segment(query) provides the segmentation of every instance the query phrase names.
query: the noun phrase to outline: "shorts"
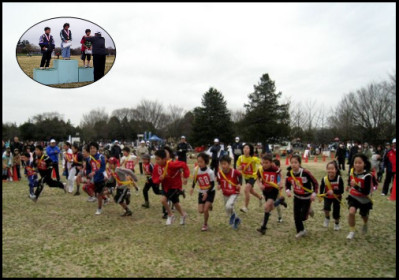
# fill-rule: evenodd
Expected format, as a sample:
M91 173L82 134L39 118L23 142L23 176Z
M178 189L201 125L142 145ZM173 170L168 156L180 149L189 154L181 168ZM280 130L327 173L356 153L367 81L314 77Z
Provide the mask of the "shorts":
M366 217L369 216L369 211L374 208L371 202L364 204L361 203L357 200L351 196L348 196L347 201L348 199L348 208L355 207L353 208L360 209L360 214L362 217Z
M85 184L84 185L82 189L87 192L91 192L92 190L94 193L94 184L90 182Z
M116 194L114 198L115 202L119 204L125 202L128 206L130 203L130 190L129 188L126 188L122 189L118 189L116 190Z
M255 179L253 178L248 178L250 179L245 179L245 183L248 184L250 184L253 188L255 184Z
M333 198L329 198L325 197L324 200L324 206L323 211L331 211L332 207L333 204L337 204L337 202L340 206L340 202L337 199ZM339 197L338 197L338 198L342 199Z
M171 189L166 192L163 189L162 194L162 195L166 197L168 201L170 201L173 203L171 204L176 204L180 202L179 199L179 195L180 197L181 191L178 189Z
M263 192L263 196L265 197L265 201L269 200L267 199L271 199L275 201L276 201L279 196L279 192L280 193L278 189L274 188L272 190L264 191Z
M204 195L203 193L199 193L198 199L198 203L199 205L204 204L207 202L212 203L214 202L216 192L214 191L210 191L212 192L208 192L208 195L206 201L204 201L202 200Z
M86 56L87 58L87 60L90 61L91 59L91 55L89 54L85 54L85 51L81 51L81 58L82 60L86 60Z
M108 192L112 193L112 191L116 186L116 181L107 181L105 185L105 187L110 191Z
M103 191L105 187L105 182L103 181L99 182L95 182L94 185L94 189L96 194L102 194Z

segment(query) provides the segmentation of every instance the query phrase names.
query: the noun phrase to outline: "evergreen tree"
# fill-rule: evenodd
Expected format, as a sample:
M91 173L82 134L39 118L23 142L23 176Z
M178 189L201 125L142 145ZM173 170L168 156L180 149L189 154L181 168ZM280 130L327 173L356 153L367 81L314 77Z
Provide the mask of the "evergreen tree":
M281 98L282 92L276 93L275 82L270 79L268 74L263 74L258 85L254 85L254 92L248 95L249 100L248 104L243 105L246 109L246 115L241 126L244 130L244 135L246 140L251 142L276 143L289 137L290 129L289 122L289 104L279 104L278 98Z
M227 108L227 104L222 93L212 87L202 96L202 107L198 107L194 109L194 121L192 135L192 143L196 145L204 145L213 143L214 138L219 138L221 142L227 142L232 141L233 133L231 117L230 112Z

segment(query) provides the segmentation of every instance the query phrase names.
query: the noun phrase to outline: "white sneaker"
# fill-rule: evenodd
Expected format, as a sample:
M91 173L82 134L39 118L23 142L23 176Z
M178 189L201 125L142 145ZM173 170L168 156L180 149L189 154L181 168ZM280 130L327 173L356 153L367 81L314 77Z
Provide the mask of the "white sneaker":
M323 225L325 228L328 228L330 221L331 220L326 218Z
M264 197L263 195L261 199L259 199L259 207L262 207L263 205Z
M45 67L40 67L40 70L43 70L44 68Z
M96 202L97 200L97 198L95 197L90 197L88 200L88 202Z
M350 232L347 237L348 240L352 240L354 238L355 234L355 232Z
M49 67L45 67L46 70L49 70Z
M31 198L32 200L36 198L37 197L33 194L30 194L29 198L30 196L30 200Z
M170 217L168 216L166 223L166 225L172 225L175 219L175 216L174 215Z
M249 210L245 207L241 208L240 211L244 213L248 213Z
M340 229L340 225L339 224L335 224L334 227L334 231L339 231Z
M185 222L188 215L187 214L186 212L181 218L180 221L180 225L185 225Z
M282 223L283 221L282 217L279 217L278 219L278 223Z
M300 238L306 236L307 235L307 231L305 230L300 232L296 235L296 238Z
M136 191L136 196L139 196L140 194L140 188L138 186L138 189Z
M101 213L101 209L97 209L97 210L95 214L96 215L100 215Z
M381 192L381 196L386 196L386 194L382 193Z

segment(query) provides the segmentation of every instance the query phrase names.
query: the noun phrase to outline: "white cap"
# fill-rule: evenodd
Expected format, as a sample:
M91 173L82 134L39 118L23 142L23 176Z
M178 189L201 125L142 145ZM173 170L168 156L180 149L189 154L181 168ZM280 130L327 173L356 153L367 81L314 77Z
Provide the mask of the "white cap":
M392 143L396 143L396 139L397 138L393 139Z
M50 143L55 143L57 142L53 139L51 139Z
M186 137L185 136L181 136L181 139L186 139Z
M237 137L236 136L235 140L239 140L241 138Z
M96 31L95 34L101 34L101 31Z
M217 143L219 143L219 139L215 138L214 142Z
M139 143L143 144L144 143L145 145L145 141L143 140Z
M119 141L117 140L115 140L114 143L119 143Z

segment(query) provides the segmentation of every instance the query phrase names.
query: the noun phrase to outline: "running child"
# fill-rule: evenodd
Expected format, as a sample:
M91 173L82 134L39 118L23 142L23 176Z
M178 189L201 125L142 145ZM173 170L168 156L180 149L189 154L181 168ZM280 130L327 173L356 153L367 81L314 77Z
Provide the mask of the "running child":
M74 189L74 176L71 178L73 178L71 181L70 178L71 177L70 175L72 167L73 161L73 152L71 148L71 144L69 142L65 142L63 146L64 154L64 159L63 163L64 167L64 171L63 174L65 174L67 181L67 188L69 193L72 193Z
M91 142L88 146L90 152L90 156L86 161L86 173L89 179L93 179L92 180L94 184L94 188L95 194L97 198L98 206L97 210L95 214L100 215L102 211L103 196L105 185L104 170L105 172L105 160L104 156L100 155L98 151L99 151L99 145L95 142Z
M283 221L282 216L281 205L282 205L286 208L288 207L287 202L286 204L285 199L281 192L280 191L281 196L278 198L274 204L274 205L276 208L278 215L278 223L282 223ZM284 185L283 184L282 174L281 171L277 178L277 184L280 186ZM273 166L274 166L280 169L281 168L281 164L280 160L276 159L274 159L273 162ZM282 188L281 189L282 191Z
M237 230L240 224L241 224L241 220L238 215L235 211L235 204L239 196L242 183L242 175L238 170L231 168L231 163L232 159L227 155L223 155L220 159L220 168L217 174L218 190L222 190L225 206L226 212L229 218L229 224L232 228Z
M12 154L10 148L11 147L7 147L5 152L3 153L2 158L2 168L3 182L10 181L12 181L12 175L10 169L11 171L12 161Z
M58 181L52 179L52 173L54 166L54 164L50 157L44 154L43 147L40 145L36 145L35 152L34 167L40 175L40 179L38 183L38 187L36 189L35 194L36 198L32 200L36 203L44 187L45 182L50 188L58 188L63 189L66 194L66 187L62 182Z
M169 207L168 200L170 200L181 216L180 225L185 225L187 214L185 213L180 205L179 196L182 190L182 184L187 185L187 178L189 178L190 174L189 168L185 162L179 162L181 161L174 162L170 160L167 160L166 150L159 150L155 152L156 162L153 173L152 177L154 184L162 184L163 192L161 202L165 208L168 214L166 225L170 225L175 221L175 216L172 214L171 207ZM182 183L182 178L180 169L182 169L184 178Z
M311 208L311 204L315 199L317 195L318 189L318 182L310 172L306 170L301 167L301 156L297 155L293 155L291 158L290 167L288 167L288 171L286 181L286 192L289 198L292 194L291 190L293 187L294 203L294 217L297 233L296 238L300 238L307 235L307 232L304 226L303 222L307 220L310 213Z
M72 151L72 158L71 156L72 163L71 168L69 174L68 180L70 191L73 191L74 187L75 176L79 174L82 169L83 163L83 157L82 153L79 152L79 147L77 143L73 144L71 149ZM76 196L80 195L79 188L80 190L80 181L76 180L77 190L74 196Z
M135 165L135 157L132 153L131 155L131 151L129 147L124 147L122 150L123 156L120 163L122 168L126 168L127 169L132 170L133 173L135 173L135 169L134 171ZM136 196L139 196L139 193L140 189L136 186L134 186L136 191Z
M250 194L258 198L259 202L259 207L263 206L262 205L263 197L254 190L255 182L257 178L257 166L261 164L259 158L255 157L254 146L251 144L245 144L243 147L243 152L244 154L239 157L237 161L237 169L242 173L246 183L245 190L245 206L239 210L245 214L250 210L248 209L250 198Z
M358 209L360 210L360 216L362 217L364 224L363 223L362 233L366 234L368 230L368 219L370 210L373 208L373 202L370 195L371 194L372 184L371 164L367 156L363 154L356 154L353 159L353 167L350 172L350 176L348 180L349 185L348 189L350 188L349 192L348 201L349 213L348 220L350 231L347 237L348 240L352 240L355 235L355 228L356 220L355 216Z
M132 212L128 206L130 203L130 190L129 185L135 185L138 180L134 173L130 169L119 167L117 167L118 161L115 157L111 157L108 162L112 177L110 179L116 181L116 194L114 198L115 202L121 205L121 206L125 211L125 213L121 215L123 217L132 216Z
M22 157L22 159L25 163L25 176L26 176L28 180L29 190L29 198L33 200L36 198L34 188L38 187L38 180L34 165L33 159L31 159L31 157L30 153L26 152Z
M344 192L344 183L341 174L340 170L336 161L334 161L327 164L327 176L323 177L321 181L320 188L320 194L324 196L324 202L325 220L323 226L327 229L330 223L330 213L333 205L333 218L335 221L334 230L339 232L340 228L339 221L340 223L340 214L342 199L342 195Z
M150 189L152 189L155 195L162 195L162 191L160 190L159 185L155 184L152 179L153 169L154 171L154 166L151 162L151 156L148 154L146 154L141 156L143 166L143 170L146 177L146 182L143 191L145 202L142 206L144 208L149 208L150 206L148 193Z
M210 159L209 155L205 153L201 153L197 155L197 160L198 166L194 170L194 178L190 195L192 195L198 182L199 187L198 206L198 211L200 214L204 214L204 224L201 231L208 231L209 229L208 225L209 215L209 211L211 211L215 196L215 177L214 173L208 166Z
M270 215L270 212L274 210L276 200L281 197L280 192L280 187L277 183L278 177L281 173L281 170L275 166L273 164L272 156L267 154L262 157L262 164L257 173L257 182L261 189L265 198L265 210L263 223L261 227L257 231L264 235L266 234L267 226Z

